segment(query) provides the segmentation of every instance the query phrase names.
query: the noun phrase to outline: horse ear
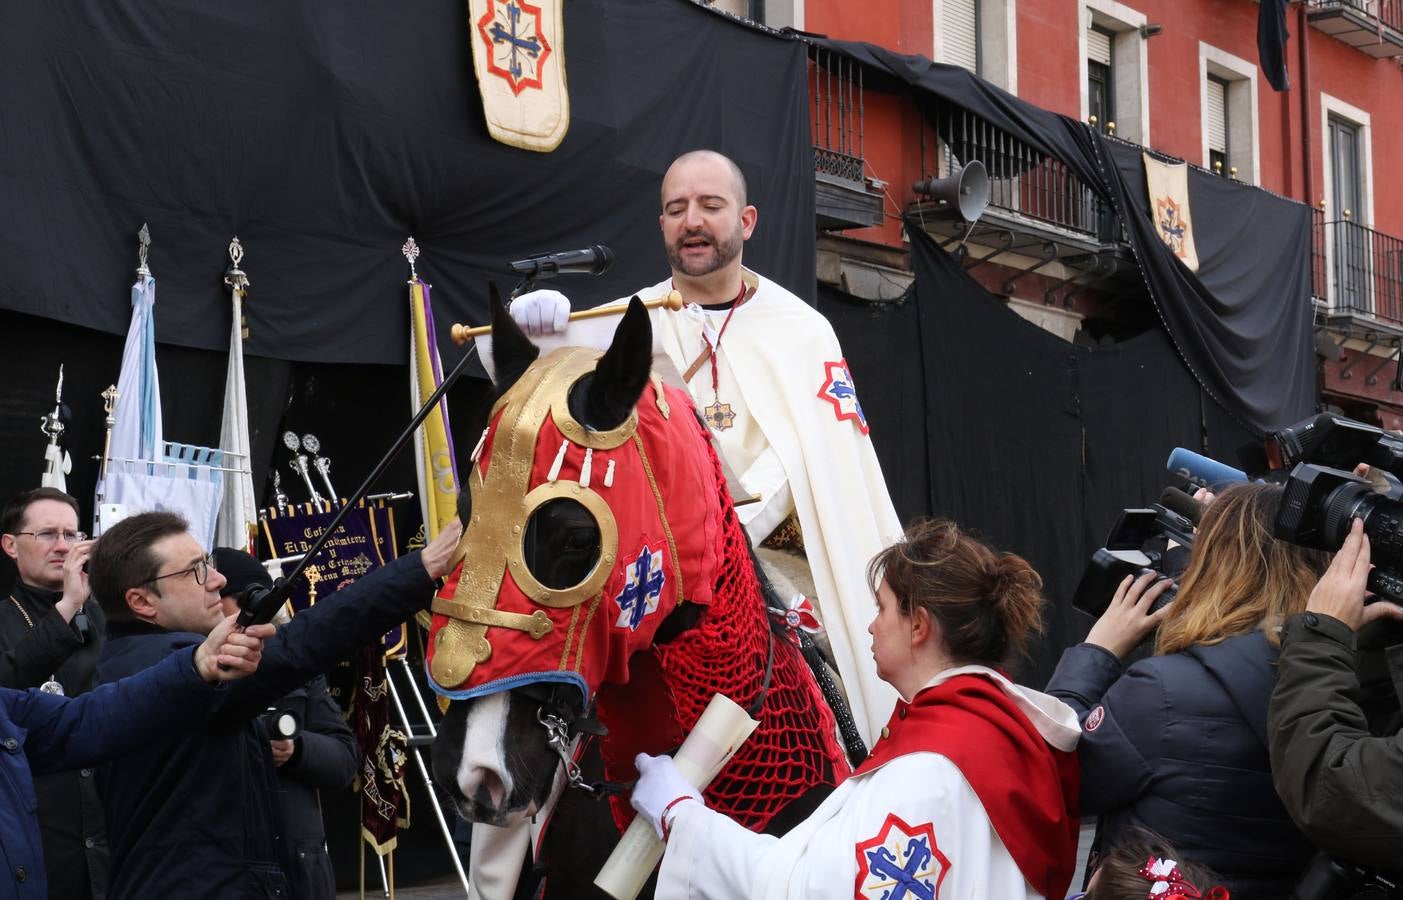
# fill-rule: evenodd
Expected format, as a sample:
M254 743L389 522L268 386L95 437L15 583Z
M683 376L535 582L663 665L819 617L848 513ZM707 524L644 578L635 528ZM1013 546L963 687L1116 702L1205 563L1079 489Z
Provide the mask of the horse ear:
M538 357L540 350L513 320L507 308L503 303L495 282L489 282L493 351L496 376L496 387L499 393L505 393L521 376Z
M588 384L584 404L584 420L594 431L606 431L619 426L628 418L649 381L652 358L652 330L648 310L636 295L631 300L609 348L601 358Z

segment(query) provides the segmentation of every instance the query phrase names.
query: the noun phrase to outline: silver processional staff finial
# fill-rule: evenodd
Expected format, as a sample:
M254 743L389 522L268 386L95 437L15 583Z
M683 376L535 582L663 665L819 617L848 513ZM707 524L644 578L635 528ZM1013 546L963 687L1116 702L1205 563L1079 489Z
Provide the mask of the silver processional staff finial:
M151 242L149 229L147 224L143 223L138 233L139 243L139 248L138 252L139 260L139 265L136 271L139 276L151 277L152 273L148 266L148 253Z
M228 252L231 263L224 277L225 283L231 287L245 292L250 283L246 274L240 267L241 262L244 257L244 252L240 241L236 235L231 241L228 247Z

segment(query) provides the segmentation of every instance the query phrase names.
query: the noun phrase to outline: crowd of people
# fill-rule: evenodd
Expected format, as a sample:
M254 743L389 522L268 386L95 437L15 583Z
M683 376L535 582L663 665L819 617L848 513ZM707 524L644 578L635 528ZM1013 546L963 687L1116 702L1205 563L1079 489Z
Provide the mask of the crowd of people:
M462 533L455 523L423 550L407 555L325 599L289 623L239 629L229 581L177 514L151 511L125 519L91 542L77 528L77 504L63 493L45 487L16 497L0 517L0 548L14 560L19 580L7 599L22 625L0 618L5 681L0 686L6 788L0 840L9 877L0 878L0 896L44 898L259 897L331 898L335 893L314 789L347 785L357 762L348 731L326 694L322 673L427 606ZM261 715L272 705L299 704L305 729L293 739L272 739ZM268 577L252 557L221 549L219 559L242 583ZM205 682L228 682L216 691Z
M1040 580L1019 557L996 553L948 522L919 524L873 561L871 572L879 607L870 629L878 671L903 697L868 760L805 822L781 839L751 834L709 810L666 758L641 756L633 804L667 842L657 896L702 898L838 896L824 886L855 881L861 899L904 887L911 897L1063 897L1075 866L1080 817L1098 822L1084 895L1089 898L1248 898L1392 896L1403 839L1396 788L1403 766L1398 647L1385 651L1393 678L1376 709L1362 708L1360 673L1366 671L1365 628L1403 619L1403 609L1387 601L1365 603L1370 550L1359 520L1334 558L1272 537L1281 488L1261 483L1232 486L1209 502L1175 600L1155 608L1167 577L1126 578L1082 644L1067 649L1044 694L1013 684L1003 674L1039 623ZM1125 660L1153 634L1152 653L1127 667Z
M1270 484L1234 485L1208 501L1173 602L1156 604L1170 582L1152 575L1124 580L1083 642L1068 649L1041 692L1010 679L1043 620L1043 581L1028 563L945 521L915 523L900 534L835 337L811 307L741 266L740 250L758 220L736 164L711 151L683 155L664 178L660 222L673 278L695 313L667 320L660 338L744 492L754 495L743 517L754 543L792 549L807 559L868 755L829 797L785 836L757 836L709 808L666 756L640 756L632 803L665 842L658 897L719 898L1193 898L1201 900L1351 896L1316 887L1323 866L1353 880L1403 869L1403 639L1393 627L1403 608L1368 597L1369 541L1358 521L1334 557L1277 540L1271 532L1283 492ZM0 514L0 549L13 560L18 580L0 608L0 738L3 748L0 898L331 897L335 893L315 791L346 786L356 767L356 750L321 677L337 662L428 606L459 547L458 522L426 546L332 594L284 625L235 628L237 594L268 576L253 557L224 547L209 555L176 514L135 514L91 542L78 528L78 503L47 487L19 495ZM472 865L483 897L513 893L524 843L475 832ZM538 334L565 326L569 300L541 291L512 305L514 319ZM863 479L841 487L809 476L827 458L878 479L869 517L848 516ZM821 383L790 388L761 350L787 334ZM269 734L261 714L271 706L296 708L303 726L296 738ZM1091 860L1077 859L1080 828L1097 822Z

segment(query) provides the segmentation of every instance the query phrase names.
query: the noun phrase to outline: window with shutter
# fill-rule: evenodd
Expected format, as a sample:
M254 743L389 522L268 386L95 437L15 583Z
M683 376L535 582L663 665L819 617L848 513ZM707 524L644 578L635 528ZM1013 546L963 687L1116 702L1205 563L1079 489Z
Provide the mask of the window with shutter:
M1089 118L1094 118L1096 128L1105 131L1108 123L1114 120L1114 92L1112 82L1112 34L1099 28L1093 27L1087 30L1087 91Z
M980 70L979 35L979 0L942 0L942 22L943 62L962 67L978 74Z
M1112 36L1109 32L1095 27L1088 29L1087 40L1087 55L1089 60L1107 67L1111 67L1112 57L1111 42Z
M1206 83L1206 107L1204 119L1209 155L1209 165L1216 172L1226 177L1231 175L1232 166L1230 160L1229 144L1228 105L1228 83L1221 78L1209 76Z

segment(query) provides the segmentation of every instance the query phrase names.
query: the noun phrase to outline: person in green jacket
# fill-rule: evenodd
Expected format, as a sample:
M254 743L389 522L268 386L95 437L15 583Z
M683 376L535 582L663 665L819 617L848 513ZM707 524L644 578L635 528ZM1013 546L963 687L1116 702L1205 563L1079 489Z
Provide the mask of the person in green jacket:
M1403 733L1399 729L1398 707L1403 697L1403 642L1383 650L1392 690L1371 691L1363 674L1369 661L1359 651L1359 631L1384 619L1403 620L1403 607L1382 600L1365 605L1366 581L1371 568L1369 543L1361 520L1355 520L1348 537L1310 596L1305 612L1289 619L1284 630L1276 685L1269 706L1268 737L1274 784L1291 817L1315 845L1336 858L1385 872L1403 873Z

